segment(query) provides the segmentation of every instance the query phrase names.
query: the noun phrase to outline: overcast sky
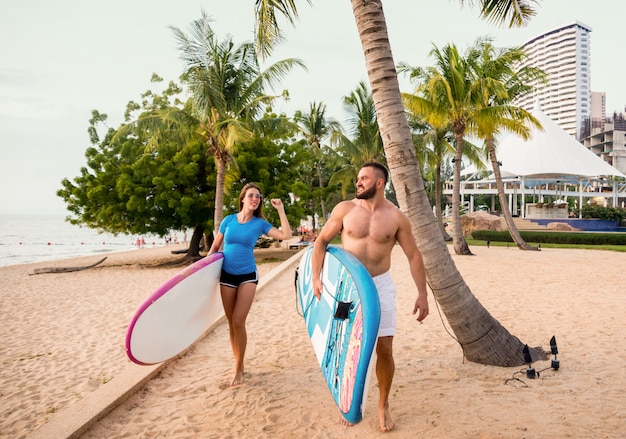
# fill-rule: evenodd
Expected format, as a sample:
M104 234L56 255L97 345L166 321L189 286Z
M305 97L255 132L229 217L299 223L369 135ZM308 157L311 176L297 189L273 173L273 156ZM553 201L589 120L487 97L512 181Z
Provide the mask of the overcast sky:
M177 80L184 69L169 25L186 31L190 23L199 18L203 9L215 19L214 28L220 39L231 33L237 43L253 40L253 0L124 0L95 1L91 0L0 0L0 214L67 214L64 203L56 194L63 178L75 178L85 164L84 150L91 145L86 132L93 108L108 115L110 127L121 124L127 101L137 100L142 92L154 88L149 80L153 72L168 80ZM452 42L463 50L479 37L491 36L496 46L507 47L519 45L555 27L579 21L592 28L592 90L607 92L607 112L622 110L626 104L625 65L622 51L624 5L610 0L544 1L530 25L521 29L499 28L479 19L477 9L460 7L457 0L384 0L385 12L395 61L417 66L434 65L429 53L435 43L439 47ZM329 115L341 122L345 119L340 99L355 89L359 81L367 80L363 57L349 0L315 0L312 8L301 0L300 20L295 29L286 26L288 41L278 49L271 61L291 57L302 58L309 70L293 72L282 86L290 92L291 101L275 108L290 115L297 109L308 110L311 101L326 102Z

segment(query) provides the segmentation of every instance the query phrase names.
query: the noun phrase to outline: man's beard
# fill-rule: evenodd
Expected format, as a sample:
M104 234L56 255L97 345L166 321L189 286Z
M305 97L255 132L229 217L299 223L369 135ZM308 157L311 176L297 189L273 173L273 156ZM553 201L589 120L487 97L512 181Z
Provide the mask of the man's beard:
M374 197L376 193L376 188L377 187L373 186L367 189L364 189L360 192L357 191L356 198L359 199L370 199Z

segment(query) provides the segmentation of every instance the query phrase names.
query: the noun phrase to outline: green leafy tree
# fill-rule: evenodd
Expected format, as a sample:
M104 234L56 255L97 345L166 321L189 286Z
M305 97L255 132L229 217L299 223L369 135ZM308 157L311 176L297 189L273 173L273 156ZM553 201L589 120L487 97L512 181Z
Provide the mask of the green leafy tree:
M107 116L94 111L90 122L89 133L93 145L86 150L87 166L82 168L79 176L71 180L65 178L62 182L63 188L56 193L66 202L68 210L74 215L68 217L69 222L116 234L156 234L162 237L171 230L193 229L189 255L198 257L198 247L207 220L212 214L212 197L215 181L210 177L214 174L213 163L207 161L202 146L199 142L189 142L181 147L177 140L162 140L158 150L148 147L149 140L141 130L124 125L123 134L110 128L101 142L97 133L97 125L106 123Z
M161 95L148 91L142 95L141 104L131 101L127 106L125 114L125 124L119 127L110 142L114 143L124 136L135 135L143 139L146 146L146 151L156 155L163 155L166 150L177 148L181 151L188 145L200 145L204 144L199 122L193 115L190 100L184 103L179 99L182 89L178 84L171 82ZM199 251L201 246L209 247L213 235L209 233L208 240L203 240L204 233L211 224L211 220L206 216L193 227L194 232L186 255L191 259L196 259L200 256ZM215 193L215 182L213 174L201 174L201 180L211 179L211 193ZM206 170L206 156L199 159L201 163L201 169ZM154 74L151 82L156 83L162 82L162 78ZM185 203L181 208L186 209L189 203ZM210 211L214 211L212 203ZM193 162L187 166L194 166ZM177 183L165 180L168 183ZM195 190L201 190L200 186Z
M383 140L387 159L400 208L408 215L417 243L424 258L428 281L437 301L451 326L467 360L488 364L510 366L524 364L523 344L494 319L474 297L455 266L432 213L418 166L411 134L403 105L381 0L351 0L358 33L361 41L371 89L377 110L378 122ZM293 23L297 15L296 2L292 0L256 0L255 5L257 24L257 42L262 53L268 54L282 36L275 14L281 14ZM481 15L499 23L508 20L511 25L524 24L534 12L526 0L480 0Z

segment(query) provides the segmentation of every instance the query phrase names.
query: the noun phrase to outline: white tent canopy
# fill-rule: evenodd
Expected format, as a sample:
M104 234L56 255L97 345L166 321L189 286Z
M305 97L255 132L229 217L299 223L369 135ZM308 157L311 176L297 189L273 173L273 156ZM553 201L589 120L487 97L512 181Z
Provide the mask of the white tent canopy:
M502 163L501 170L503 176L517 176L528 179L555 179L561 177L594 178L603 176L610 177L626 177L622 172L607 163L584 146L567 133L540 110L538 103L531 113L541 123L543 130L533 127L530 140L524 140L516 135L511 135L504 139L497 147L497 159Z

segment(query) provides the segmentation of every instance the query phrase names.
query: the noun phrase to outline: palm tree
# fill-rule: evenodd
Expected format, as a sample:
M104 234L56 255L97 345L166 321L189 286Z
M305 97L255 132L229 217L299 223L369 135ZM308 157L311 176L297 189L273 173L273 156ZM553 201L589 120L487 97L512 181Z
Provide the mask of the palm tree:
M450 123L455 139L455 155L453 159L454 168L452 206L453 244L456 255L468 255L472 254L463 236L460 218L460 192L463 151L466 133L474 131L474 116L477 109L475 87L471 59L462 56L454 44L448 44L441 50L435 45L430 53L436 60L436 66L424 68L415 68L411 74L412 78L421 80L416 93L422 92L429 100L416 98L416 104L421 102L422 114L427 115L427 121L432 125L438 125L442 123Z
M404 95L405 103L410 110L426 112L429 123L433 124L442 120L456 127L455 135L457 139L455 162L454 190L460 194L460 185L459 148L466 155L465 143L459 143L459 137L465 135L462 120L466 120L466 126L471 125L473 132L485 140L494 169L494 173L504 216L514 241L523 249L535 249L526 244L516 228L507 205L494 147L494 137L502 128L527 137L529 130L524 123L536 121L529 113L508 103L523 92L527 92L532 88L524 84L530 77L537 78L536 69L523 69L524 75L516 76L513 68L524 56L520 49L507 49L497 53L489 39L479 39L463 58L459 57L457 48L449 45L442 50L435 48L432 53L436 53L437 67L424 69L416 68L401 64L398 70L409 72L412 78L421 78L425 81L418 88L427 98ZM455 215L458 211L455 204L460 199L453 195L453 215L456 233L458 227L460 232L460 214L457 223ZM462 240L462 233L457 233L455 237ZM483 163L474 158L473 163ZM441 108L435 103L442 103Z
M435 213L436 219L444 240L448 241L452 240L446 230L443 222L442 201L443 185L442 180L443 166L454 153L454 148L451 143L451 127L449 125L438 128L432 127L422 136L421 143L424 145L430 145L433 150L427 150L417 151L418 159L420 154L424 155L430 169L432 169L431 177L434 181L434 187L435 193L433 199L433 204L435 207ZM417 114L411 114L407 101L408 118L412 118L421 119ZM426 169L423 165L421 169Z
M364 82L360 82L357 88L349 95L343 97L344 108L348 114L346 122L348 135L338 130L334 132L331 138L331 142L338 150L340 155L345 162L341 168L330 177L329 185L337 183L341 186L342 198L346 198L348 187L353 187L359 170L363 164L370 161L385 162L383 145L376 118L376 111L371 93Z
M456 150L452 143L455 136L452 122L438 111L432 97L428 96L428 90L424 90L419 94L402 93L403 101L406 108L410 126L419 125L423 129L424 123L428 127L421 141L428 145L432 145L432 152L428 154L430 160L429 165L435 168L434 178L435 182L435 214L443 237L447 242L451 239L444 227L440 202L443 190L443 184L441 179L443 165L451 158L454 165L455 161ZM484 167L480 148L470 142L463 140L463 155L480 170ZM420 72L419 68L412 67L402 62L398 67L399 71L409 73L412 78Z
M238 144L251 139L253 135L251 124L261 115L265 105L271 102L276 97L265 94L265 88L276 84L292 69L297 66L304 67L303 63L296 59L285 59L272 64L265 71L261 71L253 43L249 42L236 46L230 36L219 42L210 25L211 18L203 11L200 19L193 22L190 26L191 36L187 35L177 28L171 27L177 40L186 68L183 78L190 91L193 113L198 120L200 131L207 146L207 153L215 158L217 171L215 201L214 230L218 230L223 217L225 179L226 169Z
M334 131L340 130L340 124L336 121L326 117L326 104L313 102L310 105L310 110L306 113L297 112L294 118L312 153L315 160L319 187L320 206L322 213L322 218L326 219L327 215L324 197L324 190L325 184L322 172L323 164L325 156L324 151L324 142L329 139Z
M383 140L387 159L400 208L408 215L417 243L424 258L428 282L439 305L453 330L466 358L474 362L504 366L524 365L523 345L519 339L511 334L494 319L476 299L456 268L431 211L415 155L410 129L407 122L388 36L386 23L381 0L351 0L378 116L378 122ZM291 22L297 14L294 0L256 0L258 42L277 41L263 36L281 36L276 20L272 20L273 14L266 13L268 9L285 14ZM510 18L512 23L525 22L533 12L524 0L481 0L482 15L501 21ZM533 350L531 356L542 354Z
M529 123L541 129L540 123L530 113L525 110L510 104L515 99L532 90L531 80L541 81L544 76L542 71L531 67L527 67L516 70L514 66L518 65L526 56L521 48L496 49L489 38L478 42L475 49L479 55L475 58L476 62L474 67L479 86L482 91L482 105L483 109L477 116L478 137L485 139L489 158L491 162L503 215L512 238L519 248L523 250L538 250L538 247L530 246L521 236L513 220L504 191L504 187L496 154L495 137L503 130L514 133L526 139L530 137Z

